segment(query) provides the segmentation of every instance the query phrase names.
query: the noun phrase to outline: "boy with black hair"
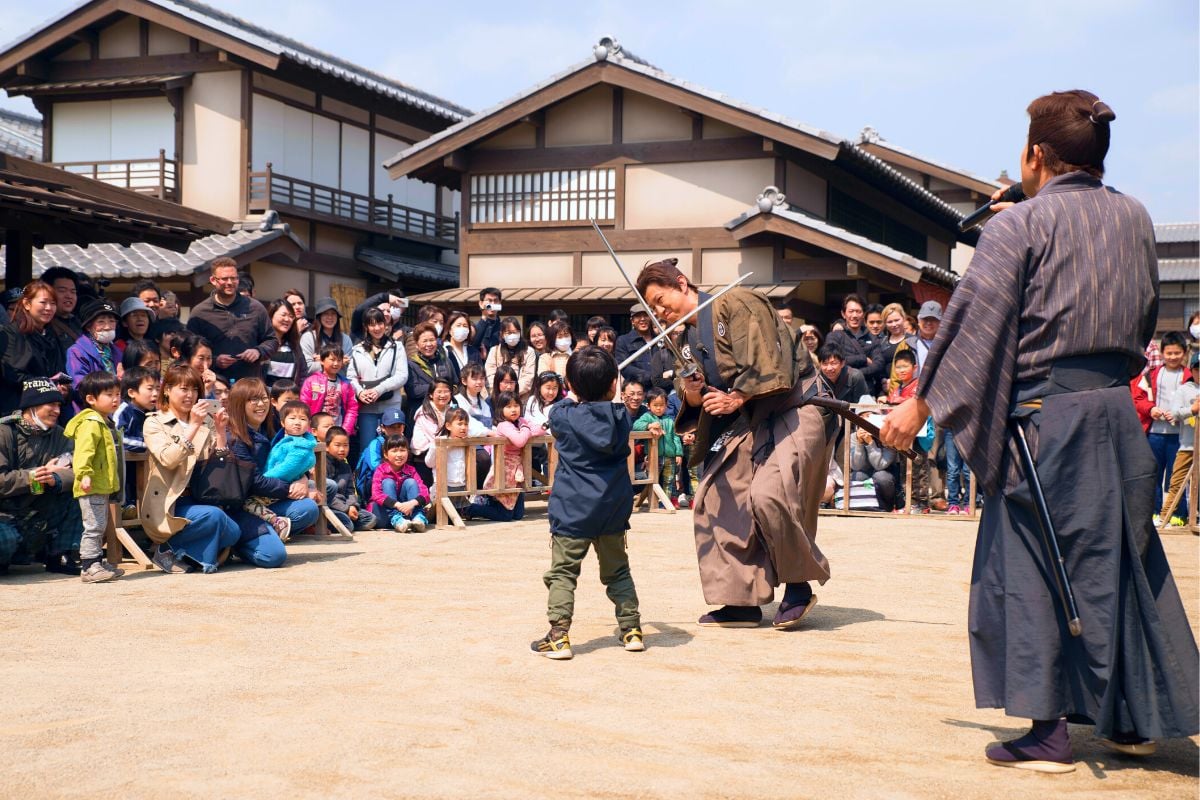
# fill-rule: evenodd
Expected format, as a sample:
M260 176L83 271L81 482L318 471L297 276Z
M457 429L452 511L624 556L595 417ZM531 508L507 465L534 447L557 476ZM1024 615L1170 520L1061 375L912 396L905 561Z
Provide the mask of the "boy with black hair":
M159 381L158 371L143 367L132 367L124 371L120 385L122 401L115 414L115 425L122 432L123 447L126 452L145 453L146 449L143 438L143 429L146 415L156 410ZM124 519L136 519L137 490L134 464L128 464L125 473L125 495L122 515Z
M84 583L104 582L120 577L125 572L104 560L103 543L111 500L119 496L123 464L121 436L111 419L121 402L120 382L114 374L97 370L85 376L78 386L78 393L87 406L68 423L64 433L75 442L73 459L74 475L74 495L79 502L83 521L83 531L80 545L81 579Z
M565 370L570 394L550 408L549 424L560 459L548 508L552 544L551 566L543 578L548 590L549 633L531 644L532 652L558 661L573 658L568 635L572 619L576 584L588 549L595 548L602 583L614 604L624 649L633 652L644 650L637 596L629 566L626 537L633 500L633 487L628 473L629 435L633 425L623 405L611 403L616 393L617 365L611 354L591 345L572 353Z
M330 426L325 437L327 450L326 485L328 506L347 530L368 530L375 527L376 521L374 514L366 509L356 488L354 471L347 461L350 449L350 437L346 430L338 426Z

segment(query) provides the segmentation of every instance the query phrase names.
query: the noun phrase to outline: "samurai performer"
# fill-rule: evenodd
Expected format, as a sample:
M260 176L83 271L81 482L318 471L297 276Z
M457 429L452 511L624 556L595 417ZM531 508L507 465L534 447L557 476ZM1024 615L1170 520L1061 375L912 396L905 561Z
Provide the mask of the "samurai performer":
M951 431L984 489L985 501L975 552L969 603L969 636L976 704L1033 720L1029 733L986 750L993 765L1056 773L1075 770L1067 722L1091 725L1104 745L1130 756L1153 754L1156 738L1193 736L1198 731L1198 651L1153 521L1155 463L1131 400L1128 381L1142 369L1144 348L1155 330L1158 283L1154 233L1150 217L1139 202L1101 183L1114 112L1090 92L1076 90L1039 97L1028 107L1029 129L1020 157L1023 190L1028 200L1001 211L986 224L968 272L953 294L914 396L889 416L882 431L885 445L906 447L929 413ZM1071 636L1060 587L1010 429L1015 418L1029 443L1082 623L1082 635Z
M694 501L694 530L704 601L721 607L700 617L700 626L754 628L763 620L760 606L772 602L776 585L787 586L772 624L779 629L796 628L817 602L809 581L825 582L830 575L828 562L815 543L818 511L831 452L825 411L801 403L818 378L807 351L798 347L791 329L781 321L767 297L741 286L724 293L687 324L683 356L695 360L700 372L676 383L682 402L676 430L696 432L691 465L702 469ZM684 317L710 296L699 292L670 258L644 267L636 286L667 327Z

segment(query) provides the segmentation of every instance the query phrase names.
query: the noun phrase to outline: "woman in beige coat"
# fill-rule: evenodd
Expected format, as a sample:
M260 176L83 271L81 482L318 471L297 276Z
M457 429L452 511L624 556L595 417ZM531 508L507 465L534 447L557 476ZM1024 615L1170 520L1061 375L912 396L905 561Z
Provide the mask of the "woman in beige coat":
M220 551L237 543L241 533L234 521L219 507L192 503L188 488L193 469L198 461L226 448L227 412L208 401L198 399L202 386L201 376L188 365L178 364L167 370L163 380L157 412L148 416L143 430L148 456L148 479L141 506L142 524L148 536L157 546L151 560L167 573L183 573L197 566L205 573L215 572Z

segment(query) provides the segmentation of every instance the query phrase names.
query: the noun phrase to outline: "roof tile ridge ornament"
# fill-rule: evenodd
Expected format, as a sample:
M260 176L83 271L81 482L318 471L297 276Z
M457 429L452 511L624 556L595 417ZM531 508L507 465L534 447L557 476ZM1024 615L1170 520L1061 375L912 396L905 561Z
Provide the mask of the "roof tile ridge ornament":
M861 130L859 142L863 144L882 142L885 140L882 136L873 126L867 125Z
M757 207L760 213L772 213L777 208L782 208L786 207L786 195L781 192L776 186L768 185L758 196L756 200Z
M618 58L621 54L622 48L619 42L612 36L603 36L593 48L593 56L597 62L607 61L610 56Z

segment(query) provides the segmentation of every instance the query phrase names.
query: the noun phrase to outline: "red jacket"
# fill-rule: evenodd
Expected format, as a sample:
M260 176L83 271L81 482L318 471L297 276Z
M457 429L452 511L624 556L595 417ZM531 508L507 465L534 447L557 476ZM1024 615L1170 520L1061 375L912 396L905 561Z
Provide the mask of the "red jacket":
M1139 375L1130 380L1130 387L1134 406L1144 431L1148 433L1152 422L1151 413L1153 406L1146 389L1142 384L1142 377Z

